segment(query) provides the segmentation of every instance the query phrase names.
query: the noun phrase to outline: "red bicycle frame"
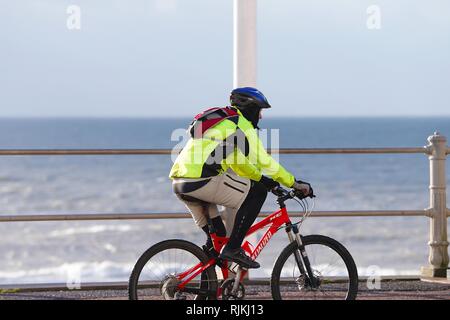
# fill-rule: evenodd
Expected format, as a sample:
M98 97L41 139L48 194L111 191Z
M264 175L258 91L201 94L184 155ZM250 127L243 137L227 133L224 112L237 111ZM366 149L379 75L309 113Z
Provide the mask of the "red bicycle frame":
M289 216L285 207L282 207L281 209L273 213L259 222L253 225L246 234L246 238L266 226L270 225L269 229L267 230L254 249L245 241L242 247L251 257L252 259L256 259L275 233L279 230L282 225L291 223ZM177 279L181 282L177 285L180 290L183 290L190 281L207 269L215 265L216 263L216 258L212 258L205 264L200 262L188 270L177 275ZM218 252L220 252L224 245L228 242L229 238L225 237L218 237L214 232L211 236L213 241L214 249ZM224 263L225 266L221 266L221 271L224 279L228 278L229 271L227 267L227 263ZM240 281L246 276L247 271L243 270Z

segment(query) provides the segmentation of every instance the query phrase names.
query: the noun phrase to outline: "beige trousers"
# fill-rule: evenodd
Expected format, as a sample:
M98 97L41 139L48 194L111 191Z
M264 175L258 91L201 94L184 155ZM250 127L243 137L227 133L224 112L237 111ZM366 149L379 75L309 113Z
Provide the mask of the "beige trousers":
M177 193L178 198L185 204L192 216L196 224L200 227L204 227L207 223L207 216L214 218L220 215L218 205L225 207L225 210L220 210L226 214L221 218L224 220L228 235L231 231L233 226L235 215L247 196L251 186L251 180L237 176L233 171L230 170L218 176L207 178L195 179L177 178L173 180L174 189L181 189L175 184L188 184L191 182L197 182L210 179L205 185L193 191Z

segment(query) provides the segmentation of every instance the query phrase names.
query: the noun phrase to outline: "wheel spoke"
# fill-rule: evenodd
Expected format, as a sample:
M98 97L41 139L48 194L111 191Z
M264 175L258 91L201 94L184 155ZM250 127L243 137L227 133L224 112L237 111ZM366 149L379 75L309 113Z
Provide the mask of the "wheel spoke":
M195 245L179 239L160 243L149 249L138 261L130 278L130 283L129 290L131 299L143 299L147 298L154 299L192 299L196 297L196 294L181 291L177 289L180 282L176 275L187 271L191 269L204 259L204 253ZM214 268L210 268L198 275L187 284L186 288L210 289L214 291L217 286L217 279ZM151 289L147 289L149 279L153 285ZM191 274L184 279L188 279L196 270L192 270Z
M288 299L346 299L349 295L351 289L351 297L356 296L357 284L357 274L351 275L345 259L350 260L354 266L354 262L348 253L342 251L334 240L320 236L306 236L304 243L315 279L309 279L307 275L301 275L296 266L295 253L297 249L295 245L291 245L284 251L277 261L274 268L274 275L279 278L272 285L272 292L275 298ZM311 287L310 281L318 281L319 287L315 288Z

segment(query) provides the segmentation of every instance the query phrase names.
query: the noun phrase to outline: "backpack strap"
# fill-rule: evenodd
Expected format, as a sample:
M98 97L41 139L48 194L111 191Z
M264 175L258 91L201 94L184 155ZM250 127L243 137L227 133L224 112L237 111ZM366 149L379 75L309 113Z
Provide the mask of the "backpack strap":
M216 108L211 108L204 111L196 115L190 125L188 129L189 134L193 138L202 138L203 134L210 128L224 120L230 118L238 116L237 112L231 108L227 107L222 108L214 107Z

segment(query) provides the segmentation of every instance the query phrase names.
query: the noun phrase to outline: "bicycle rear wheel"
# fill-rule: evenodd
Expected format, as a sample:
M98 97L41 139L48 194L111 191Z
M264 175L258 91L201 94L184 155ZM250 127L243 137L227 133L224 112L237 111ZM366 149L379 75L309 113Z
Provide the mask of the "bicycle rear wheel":
M352 257L345 247L335 240L321 235L310 235L310 236L301 237L315 278L312 281L316 281L317 287L311 285L311 279L305 274L301 273L295 258L295 254L300 253L297 242L293 242L284 249L275 263L271 279L271 288L273 298L277 300L286 300L290 299L301 300L318 300L322 299L339 300L352 300L356 298L358 287L358 278L357 269Z
M214 266L208 268L188 283L187 289L207 291L211 294L192 293L188 290L184 291L180 291L177 287L180 282L176 277L181 273L186 271L200 263L207 263L209 259L203 251L197 246L190 242L182 240L168 240L156 244L147 250L138 260L131 274L128 287L130 300L157 299L163 299L167 300L178 299L182 300L191 299L214 299L217 297L211 293L216 293L218 284Z

